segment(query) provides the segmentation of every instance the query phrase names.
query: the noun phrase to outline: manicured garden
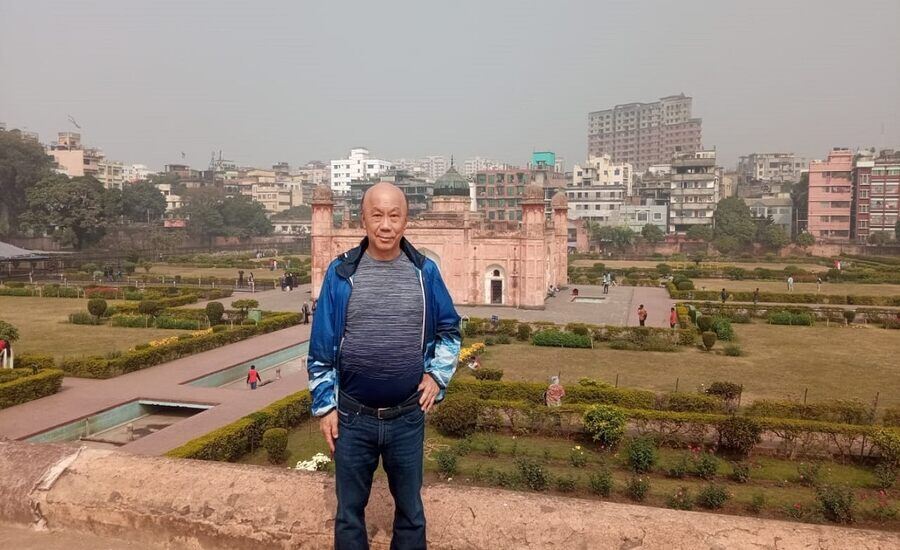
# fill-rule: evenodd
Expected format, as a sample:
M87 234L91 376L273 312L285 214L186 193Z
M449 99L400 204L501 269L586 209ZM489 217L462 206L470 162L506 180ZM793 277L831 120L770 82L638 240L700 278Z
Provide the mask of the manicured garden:
M873 296L900 296L900 285L894 284L873 284L842 282L823 282L817 291L817 284L813 282L794 282L794 293L803 294L848 295ZM788 292L785 276L785 281L757 280L701 279L693 279L695 289L720 291L723 287L729 292L752 292L759 287L760 292L775 293L784 293Z

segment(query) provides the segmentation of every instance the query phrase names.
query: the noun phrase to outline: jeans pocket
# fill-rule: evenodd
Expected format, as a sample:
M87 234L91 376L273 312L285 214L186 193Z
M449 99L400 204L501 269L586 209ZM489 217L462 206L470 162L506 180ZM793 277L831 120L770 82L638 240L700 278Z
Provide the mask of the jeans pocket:
M418 406L416 409L402 416L402 419L408 424L412 425L416 425L424 423L425 413Z
M348 412L344 411L337 409L339 421L339 426L352 427L356 422L359 416L359 413L353 412Z

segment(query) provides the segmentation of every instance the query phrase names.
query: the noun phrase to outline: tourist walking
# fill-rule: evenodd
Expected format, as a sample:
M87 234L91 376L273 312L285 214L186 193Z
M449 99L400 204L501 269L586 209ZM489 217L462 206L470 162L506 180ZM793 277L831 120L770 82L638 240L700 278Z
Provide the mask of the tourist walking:
M403 236L408 221L408 205L401 189L384 181L367 189L362 200L362 223L367 234L358 247L340 255L328 267L318 297L321 303L313 322L307 363L313 415L321 418L319 426L334 456L337 511L334 526L334 547L339 550L368 548L365 512L375 471L381 460L394 501L395 509L391 549L426 549L426 518L421 497L423 474L425 414L442 398L456 368L461 340L460 319L436 264L418 251Z
M641 327L645 326L645 322L649 314L642 303L639 307L637 312L638 316L639 324Z
M726 289L724 288L723 288L720 294L721 300L723 304L726 302L729 295Z
M282 292L284 292L286 288L286 275L282 274L279 278L280 287Z
M610 282L611 282L610 275L609 273L605 273L603 279L603 294L608 294L609 290Z
M787 284L789 292L793 292L794 288L794 280L793 276L788 276L787 280Z
M247 375L246 382L250 387L251 391L257 389L257 386L261 379L259 372L256 370L255 365L251 365Z
M817 277L816 285L817 287L817 292L818 294L821 290L822 280L820 277Z
M759 299L760 295L760 291L759 288L756 288L753 293L753 304L757 306Z
M286 285L288 289L288 291L292 291L294 282L293 281L293 276L291 273L287 273L285 276Z
M305 301L301 307L301 315L303 324L309 324L310 309L309 302Z
M243 269L238 271L238 275L237 284L238 288L243 288L244 284L244 273Z
M255 279L253 273L251 272L248 277L248 284L251 292L255 292Z
M670 328L674 330L676 327L678 320L677 311L676 313L676 309L673 305L671 308L669 320Z

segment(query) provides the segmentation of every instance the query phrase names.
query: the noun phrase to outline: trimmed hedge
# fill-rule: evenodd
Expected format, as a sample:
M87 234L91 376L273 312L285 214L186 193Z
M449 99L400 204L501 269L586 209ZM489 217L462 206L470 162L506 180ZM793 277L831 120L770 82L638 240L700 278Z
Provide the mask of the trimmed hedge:
M70 358L62 360L60 366L68 375L89 378L108 378L135 371L197 353L213 349L258 335L300 324L300 315L296 313L284 313L265 318L255 325L245 325L230 329L176 341L170 344L134 350L113 359L106 359L102 357Z
M55 361L53 357L49 355L37 354L18 354L15 358L15 362L16 368L38 370L50 369L55 368Z
M900 296L870 296L848 295L834 295L810 293L786 293L760 292L759 302L817 304L861 305L884 306L900 306ZM718 291L710 290L702 290L686 291L678 290L672 283L666 285L671 298L683 300L685 299L705 301L714 301L720 298ZM730 293L731 299L738 302L753 302L753 292L747 291L736 291Z
M560 331L553 329L539 331L532 336L532 344L539 346L577 348L592 348L591 339L589 336Z
M859 401L853 400L831 400L805 404L788 400L759 399L755 401L745 409L745 414L752 416L804 419L851 424L868 425L874 423L875 411L869 406Z
M202 436L166 453L168 457L223 461L235 461L260 446L265 431L272 428L293 428L310 418L311 398L308 389L286 397L260 410Z
M17 375L14 379L0 383L0 409L16 405L53 394L59 391L64 374L60 369L45 369L33 374L31 369L18 369L14 371L26 371L21 375Z
M812 316L807 313L791 313L793 312L783 310L773 312L768 315L768 324L783 325L812 326L814 323Z

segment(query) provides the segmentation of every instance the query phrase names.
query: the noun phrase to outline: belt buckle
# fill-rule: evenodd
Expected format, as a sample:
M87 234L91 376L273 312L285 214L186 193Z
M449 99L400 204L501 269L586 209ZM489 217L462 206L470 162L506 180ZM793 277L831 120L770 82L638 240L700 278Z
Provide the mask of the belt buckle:
M382 413L383 411L387 411L389 409L387 408L380 408L376 409L376 418L380 420L383 420Z

